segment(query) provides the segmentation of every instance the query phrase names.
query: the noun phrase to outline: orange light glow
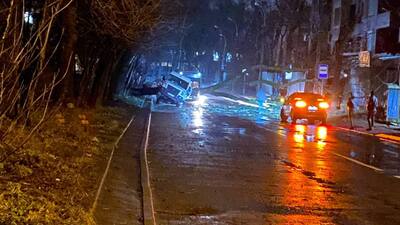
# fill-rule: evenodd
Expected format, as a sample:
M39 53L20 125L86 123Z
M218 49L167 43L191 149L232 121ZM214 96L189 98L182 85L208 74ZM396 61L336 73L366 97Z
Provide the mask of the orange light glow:
M305 108L307 105L308 104L304 101L297 101L295 104L296 107L299 108Z
M320 102L319 104L319 108L324 109L328 109L329 108L329 104L326 102Z
M294 141L297 143L303 143L304 141L304 135L300 133L295 133L294 136Z
M325 149L326 143L326 142L319 140L317 143L318 150L322 151L323 150Z
M295 131L300 133L303 134L304 134L306 130L306 126L304 125L295 125Z
M323 141L325 141L327 138L328 130L327 132L327 127L321 126L320 125L317 129L317 136L318 140Z
M305 138L304 139L304 135L306 131L306 126L302 125L295 125L295 131L296 131L294 135L294 141L297 143L303 143Z

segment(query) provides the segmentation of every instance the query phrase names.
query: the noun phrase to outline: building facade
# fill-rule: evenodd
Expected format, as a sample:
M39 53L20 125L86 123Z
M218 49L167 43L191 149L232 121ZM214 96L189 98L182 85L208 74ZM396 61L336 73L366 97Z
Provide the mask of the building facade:
M371 90L375 92L379 99L379 104L381 109L385 109L386 113L385 118L391 120L399 120L398 102L388 100L393 99L392 93L398 96L396 92L400 78L400 1L396 0L332 0L332 7L330 39L331 54L337 51L338 41L342 45L341 52L342 59L340 75L336 78L340 80L343 96L348 96L351 92L356 98L355 103L361 111L364 108L366 100ZM397 110L397 114L393 112L393 108ZM388 112L392 114L388 116Z

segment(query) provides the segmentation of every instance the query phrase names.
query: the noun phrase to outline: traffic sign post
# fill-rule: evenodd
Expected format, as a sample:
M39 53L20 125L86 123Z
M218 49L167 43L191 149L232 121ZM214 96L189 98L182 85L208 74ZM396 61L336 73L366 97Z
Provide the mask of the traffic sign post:
M361 51L359 54L359 61L360 65L358 66L363 67L370 67L371 58L370 53L369 51Z
M324 90L324 80L327 80L329 77L329 66L326 64L320 64L319 66L318 79L322 80L321 81L321 94L323 94Z
M328 73L329 68L327 64L320 64L319 67L319 71L318 75L319 73L318 78L321 79L328 79L329 75L329 71Z

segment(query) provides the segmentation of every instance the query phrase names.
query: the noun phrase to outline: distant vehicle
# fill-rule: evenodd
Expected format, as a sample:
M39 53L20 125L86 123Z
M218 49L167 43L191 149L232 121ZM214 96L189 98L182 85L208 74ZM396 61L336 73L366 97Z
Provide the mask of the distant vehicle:
M202 75L200 72L196 71L181 71L179 74L190 79L192 82L192 92L191 97L196 98L200 95L201 81Z
M310 93L296 92L291 95L285 99L283 104L281 110L280 116L282 121L286 122L290 118L292 123L295 125L298 119L307 119L309 123L316 123L316 121L321 121L322 124L326 124L327 118L327 109L329 108L329 104L326 98L320 94Z
M179 105L183 104L191 95L192 93L192 81L188 78L183 76L178 73L174 72L171 72L166 78L166 80L161 91L161 94L158 99L157 102L162 101Z

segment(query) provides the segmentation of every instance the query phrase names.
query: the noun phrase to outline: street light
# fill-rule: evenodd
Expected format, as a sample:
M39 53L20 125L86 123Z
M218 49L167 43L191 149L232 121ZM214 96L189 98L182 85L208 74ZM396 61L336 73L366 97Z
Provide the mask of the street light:
M222 79L220 80L224 81L225 79L225 61L227 45L227 40L225 35L223 34L221 29L216 25L214 25L214 28L218 30L219 32L219 37L222 37L224 40L224 44L223 53L221 59L221 65L220 70L221 68L221 73Z
M246 77L250 76L249 75L248 71L246 70L248 69L242 69L243 80L242 91L242 95L245 95L246 93Z
M264 58L265 46L263 41L261 41L261 54L260 58L259 67L258 85L257 86L259 90L261 85L260 82L262 78L262 70L261 66L264 62ZM254 4L256 6L260 8L260 11L263 17L263 23L261 33L265 29L266 25L266 14L264 10L264 9L260 3L256 1Z

